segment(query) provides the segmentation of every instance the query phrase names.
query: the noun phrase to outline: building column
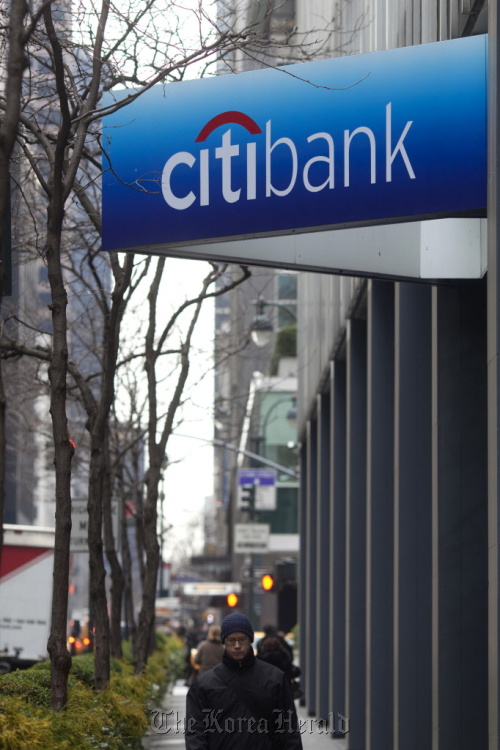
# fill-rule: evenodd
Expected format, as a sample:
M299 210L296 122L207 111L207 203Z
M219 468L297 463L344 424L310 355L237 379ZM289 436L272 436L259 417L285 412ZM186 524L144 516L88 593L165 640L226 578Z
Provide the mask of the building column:
M307 586L306 582L307 570L308 565L307 560L308 549L307 544L307 483L308 469L307 458L308 452L307 439L308 427L300 451L300 474L301 480L299 488L299 527L300 549L298 571L298 621L300 625L299 630L299 661L302 673L301 679L302 685L305 685L306 670L305 663L305 656L307 652L306 627L305 627L307 616ZM305 695L301 699L301 705L305 704Z
M431 287L423 284L398 283L395 289L395 511L394 524L394 683L393 687L394 725L394 750L429 750L432 746L432 546L432 508L431 443L432 425L431 392Z
M433 702L434 720L433 748L441 750L455 750L460 747L486 747L488 731L488 671L487 628L488 616L487 473L486 326L485 292L483 283L475 285L455 287L442 286L433 288L433 647Z
M334 720L330 730L334 736L343 736L343 717L347 717L345 688L346 662L345 658L346 640L346 365L345 361L336 360L331 363L330 379L331 399L331 440L330 447L331 473L330 477L332 510L330 520L330 549L329 576L330 588L329 592L331 637L329 655L330 692L329 699L329 711L333 714Z
M307 474L305 478L306 484L305 552L305 618L301 624L307 634L316 633L315 624L317 604L316 559L317 515L317 420L309 420L307 426ZM304 666L304 672L303 679L306 705L310 716L314 716L316 712L316 663L315 654L316 645L314 637L308 637L305 644L304 659L300 658Z
M330 396L328 392L317 395L317 424L318 428L317 445L317 496L318 500L317 513L316 560L316 576L317 598L315 645L316 651L316 711L317 717L326 720L329 708L329 691L330 675L328 669L328 660L324 657L329 650L329 646L332 635L330 624L329 581L328 576L324 573L329 569L330 549L329 545L330 509L331 505L330 496Z
M500 721L499 714L500 692L499 688L500 676L500 556L499 549L500 515L499 503L500 471L498 430L500 423L500 370L499 366L500 340L500 264L498 260L500 233L500 121L499 112L500 50L500 15L497 2L488 2L488 204L487 210L488 222L487 322L488 340L487 362L488 370L488 574L489 596L488 619L488 653L489 675L488 690L489 750L500 750Z
M347 325L347 449L346 461L347 471L346 496L346 711L350 730L347 738L349 750L365 750L366 642L366 359L366 320L350 319Z
M385 750L392 745L393 723L392 699L393 621L393 576L394 554L393 536L394 522L394 283L370 280L368 287L367 386L367 483L366 590L367 594L366 619L366 750Z

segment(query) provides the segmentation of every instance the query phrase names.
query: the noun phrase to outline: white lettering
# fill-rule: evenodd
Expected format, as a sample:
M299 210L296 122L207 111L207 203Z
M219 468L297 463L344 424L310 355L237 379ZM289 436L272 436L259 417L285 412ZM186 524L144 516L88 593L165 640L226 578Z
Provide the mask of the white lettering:
M392 149L392 103L386 104L386 182L392 182L392 164L398 152L401 154L409 175L411 179L415 179L415 174L405 148L403 142L413 122L414 121L408 121L393 151Z
M200 152L200 205L205 206L209 206L209 153L208 149L202 149Z
M271 121L266 122L266 197L270 197L272 193L279 196L285 196L290 193L294 186L296 181L298 168L298 160L296 148L292 140L286 137L279 139L271 145ZM279 189L273 186L272 181L271 169L272 163L272 153L278 145L288 146L292 159L292 174L288 186L283 189Z
M247 200L252 200L256 198L256 142L251 142L247 144Z
M370 169L371 177L371 182L373 185L376 181L376 174L375 151L376 148L375 137L373 133L369 128L363 126L354 130L350 135L348 130L344 130L344 186L347 187L350 185L350 145L355 135L360 134L365 134L369 137L371 157L370 159L371 165Z
M222 160L222 190L224 199L229 203L233 203L239 200L241 189L233 191L231 185L231 158L239 155L239 145L231 145L231 128L223 134L222 142L222 146L217 148L215 153L217 158Z
M192 190L182 196L184 180L175 191L176 168L185 166L191 169L199 160L199 206L210 206L211 192L217 187L226 203L236 203L241 199L246 180L246 194L242 197L248 201L256 199L259 183L257 172L259 149L265 148L265 197L285 197L295 188L299 175L300 164L303 189L311 193L317 193L325 189L333 190L335 186L335 144L333 135L328 132L318 132L305 137L308 144L318 142L316 155L305 160L299 148L290 137L282 137L272 142L272 120L267 120L264 143L259 139L247 143L245 147L232 142L231 128L223 134L220 145L212 152L207 148L200 148L198 157L186 151L181 151L171 156L164 166L161 179L161 186L164 199L169 206L178 210L186 210L197 200L197 195ZM405 146L405 140L414 121L407 121L397 141L393 147L392 102L386 105L385 137L386 157L386 182L392 182L393 163L399 155L402 159L410 178L415 180L415 173ZM344 187L351 187L351 146L356 136L365 135L368 139L370 158L370 183L376 183L376 137L373 131L364 125L350 131L344 129ZM215 179L210 169L214 156L221 161L221 186L215 186L209 182ZM242 184L241 188L233 189L233 178ZM384 137L384 133L378 133L379 139ZM178 181L183 173L177 173ZM232 162L238 156L237 163ZM273 184L273 166L275 180Z
M167 204L173 208L180 210L189 208L195 200L195 194L191 191L183 198L178 197L172 192L170 181L173 170L180 164L184 164L191 168L196 161L194 156L188 152L181 151L169 158L165 165L163 170L161 183L163 196Z
M334 142L331 135L324 132L311 135L306 139L309 143L322 137L328 143L328 156L317 156L308 160L303 169L303 179L306 189L311 192L318 192L326 187L334 189ZM310 181L309 176L309 171L312 165L319 162L325 162L328 166L328 177L321 185L313 186Z

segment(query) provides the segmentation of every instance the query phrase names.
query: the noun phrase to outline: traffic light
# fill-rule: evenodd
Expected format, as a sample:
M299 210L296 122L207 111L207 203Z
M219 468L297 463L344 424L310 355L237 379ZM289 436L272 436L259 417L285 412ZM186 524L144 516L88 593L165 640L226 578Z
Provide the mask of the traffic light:
M267 573L261 577L261 585L264 591L271 591L274 589L275 583L274 577L271 574Z
M226 599L228 607L236 607L239 601L239 597L235 593L232 593L228 594Z
M252 514L255 508L255 493L256 489L254 484L249 485L244 485L239 488L239 507L244 510L248 510Z

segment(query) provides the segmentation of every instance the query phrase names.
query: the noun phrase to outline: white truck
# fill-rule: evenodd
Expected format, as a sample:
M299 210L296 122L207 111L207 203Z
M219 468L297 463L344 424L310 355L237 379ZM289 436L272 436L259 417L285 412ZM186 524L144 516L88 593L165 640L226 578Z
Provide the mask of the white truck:
M0 571L0 673L5 673L17 668L27 667L38 661L48 658L47 643L50 631L53 571L54 539L54 529L41 527L4 524L4 541Z

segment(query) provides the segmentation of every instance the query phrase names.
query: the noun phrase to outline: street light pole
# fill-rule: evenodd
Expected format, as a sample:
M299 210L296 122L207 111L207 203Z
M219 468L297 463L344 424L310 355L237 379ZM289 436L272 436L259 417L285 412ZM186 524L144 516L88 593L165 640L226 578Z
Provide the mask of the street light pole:
M199 440L217 447L222 447L234 452L242 454L272 468L274 468L281 472L286 474L295 479L299 478L297 471L294 470L277 463L258 454L239 447L220 439L210 439L197 436L187 435L178 433L174 433L174 436L189 439Z
M251 622L254 622L255 596L255 587L254 572L255 566L254 553L250 551L250 563L248 569L248 606L249 618ZM249 512L249 522L252 523L255 519L255 506L256 488L255 483L250 487L248 488L249 496L248 494L249 504L248 508Z

